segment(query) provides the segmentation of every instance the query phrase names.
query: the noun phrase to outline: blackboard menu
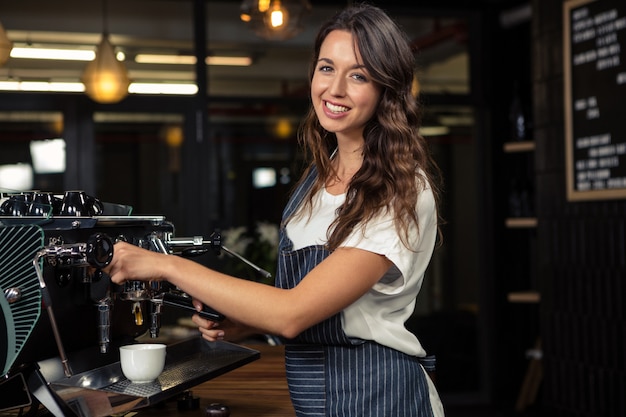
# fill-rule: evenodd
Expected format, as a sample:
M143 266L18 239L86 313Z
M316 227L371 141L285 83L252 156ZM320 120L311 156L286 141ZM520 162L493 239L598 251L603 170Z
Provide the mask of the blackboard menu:
M565 120L567 196L569 201L626 198L626 0L575 0L564 2L564 38Z

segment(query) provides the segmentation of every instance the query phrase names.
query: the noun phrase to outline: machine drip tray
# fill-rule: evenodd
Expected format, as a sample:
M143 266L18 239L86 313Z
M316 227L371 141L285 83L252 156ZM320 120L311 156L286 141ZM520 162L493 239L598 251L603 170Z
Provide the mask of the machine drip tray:
M208 342L199 337L168 345L164 371L154 382L142 384L133 383L123 376L120 361L52 382L51 386L60 397L79 415L106 416L154 404L182 393L192 387L261 358L258 351L226 342Z

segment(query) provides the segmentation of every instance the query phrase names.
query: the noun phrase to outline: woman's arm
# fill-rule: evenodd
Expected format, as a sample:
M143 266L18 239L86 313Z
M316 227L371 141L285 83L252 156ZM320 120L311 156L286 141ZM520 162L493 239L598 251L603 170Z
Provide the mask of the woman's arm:
M199 301L219 311L232 320L257 329L266 333L292 338L313 325L320 322L345 308L367 292L380 278L391 265L390 261L381 255L355 248L339 248L316 267L294 288L288 290L233 277L205 267L198 263L181 257L149 251L127 243L116 243L112 262L105 270L114 282L119 284L127 280L166 280ZM218 330L211 333L217 335Z

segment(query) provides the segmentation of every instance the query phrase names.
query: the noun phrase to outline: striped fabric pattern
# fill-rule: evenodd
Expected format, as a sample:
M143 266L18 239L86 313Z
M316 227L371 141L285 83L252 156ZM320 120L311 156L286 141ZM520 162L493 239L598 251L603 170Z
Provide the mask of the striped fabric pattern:
M351 417L432 417L427 378L418 359L374 342L348 338L343 331L340 313L302 332L295 340L286 340L285 357L288 384L293 405L298 417L332 416ZM279 258L275 285L282 288L294 288L307 273L330 254L324 246L311 246L294 251L283 224L280 231ZM313 182L316 174L314 170L296 192L283 212L283 218L290 216L296 208Z
M292 403L298 417L329 416L362 417L432 417L427 381L418 359L374 343L367 342L356 346L286 345L286 369Z

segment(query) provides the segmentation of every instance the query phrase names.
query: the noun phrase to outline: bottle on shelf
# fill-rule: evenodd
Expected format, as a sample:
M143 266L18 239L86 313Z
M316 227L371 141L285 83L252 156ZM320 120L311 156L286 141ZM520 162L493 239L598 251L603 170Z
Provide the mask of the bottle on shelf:
M533 190L530 181L526 179L512 178L509 187L509 217L517 218L524 217L532 217L534 214L533 199Z
M515 80L509 114L510 130L510 140L515 141L523 141L528 140L528 134L527 130L528 126L528 121L523 101L520 92L519 82Z

